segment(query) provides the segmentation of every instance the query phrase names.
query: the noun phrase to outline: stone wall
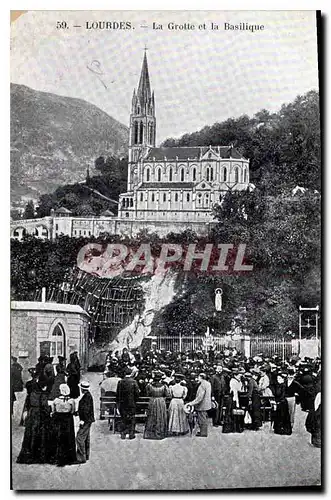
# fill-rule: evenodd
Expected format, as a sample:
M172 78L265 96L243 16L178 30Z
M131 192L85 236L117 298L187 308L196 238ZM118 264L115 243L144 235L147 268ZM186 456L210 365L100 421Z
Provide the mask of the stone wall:
M29 379L28 368L35 365L40 354L40 342L62 342L62 352L68 360L71 352L77 350L83 368L87 370L88 360L88 315L81 307L72 305L51 303L47 302L17 302L13 301L11 305L11 355L18 357L18 362L24 367L23 376L24 380ZM63 332L63 336L58 337L53 335L53 331L58 324ZM54 356L54 364L58 361L57 356Z

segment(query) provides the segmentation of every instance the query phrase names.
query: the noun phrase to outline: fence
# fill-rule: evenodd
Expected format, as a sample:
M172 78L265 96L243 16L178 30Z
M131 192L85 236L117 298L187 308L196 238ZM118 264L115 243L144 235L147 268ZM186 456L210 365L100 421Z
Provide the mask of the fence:
M295 354L295 344L290 340L281 339L275 338L271 339L260 337L250 337L250 352L252 357L257 355L261 353L266 357L271 357L275 355L279 356L280 358L285 359Z
M162 349L173 352L181 352L190 351L205 350L206 348L205 344L206 340L206 336L191 336L187 337L156 337L155 340L157 344L157 349ZM225 337L214 337L213 340L217 351L223 351L227 347L234 347L238 350L242 350L242 342L240 339L235 341L231 340L224 336Z
M297 353L296 343L289 340L273 338L253 337L249 337L249 350L244 349L244 344L242 339L236 340L232 340L227 336L220 337L214 337L215 349L222 352L225 348L234 347L239 351L247 353L250 352L250 356L255 356L258 354L262 354L266 357L271 357L276 355L283 359L285 359ZM160 337L162 336L153 338L157 345L157 349L162 349L173 352L179 352L205 350L206 337L202 336L178 337Z

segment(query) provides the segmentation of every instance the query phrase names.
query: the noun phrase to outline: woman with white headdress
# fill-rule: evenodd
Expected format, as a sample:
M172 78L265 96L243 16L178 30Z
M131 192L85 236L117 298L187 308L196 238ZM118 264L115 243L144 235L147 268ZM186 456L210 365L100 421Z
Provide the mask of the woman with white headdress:
M52 415L51 450L51 462L59 466L68 465L76 461L76 446L73 415L75 411L75 401L70 396L70 387L66 384L61 384L59 388L60 390L60 395L52 401Z

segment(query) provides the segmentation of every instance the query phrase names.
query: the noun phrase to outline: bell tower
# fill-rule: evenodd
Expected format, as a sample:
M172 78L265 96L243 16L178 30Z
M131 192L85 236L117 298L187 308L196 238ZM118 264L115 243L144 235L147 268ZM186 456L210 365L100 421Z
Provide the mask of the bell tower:
M136 163L148 147L155 147L156 127L154 92L151 92L146 50L146 47L145 50L139 83L137 93L134 88L132 103L130 118L129 149L129 163Z

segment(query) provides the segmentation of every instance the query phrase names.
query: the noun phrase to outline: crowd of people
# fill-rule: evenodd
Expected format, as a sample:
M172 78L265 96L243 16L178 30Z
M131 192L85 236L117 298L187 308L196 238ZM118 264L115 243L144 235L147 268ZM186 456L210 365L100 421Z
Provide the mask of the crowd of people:
M150 397L144 433L145 439L161 439L174 435L185 435L191 430L195 419L200 427L197 436L208 437L208 417L212 418L213 427L222 427L222 433L242 432L246 429L258 431L266 420L271 421L275 434L291 435L294 423L296 406L300 405L302 410L308 413L306 423L307 430L312 434L312 445L321 447L321 358L301 358L297 355L285 360L276 355L269 358L261 354L248 358L234 348L227 348L222 352L208 351L195 351L182 353L159 350L153 344L151 349L143 354L138 350L130 351L124 347L123 352L110 352L106 358L104 378L101 384L101 396L115 396L123 424L121 436L124 440L127 434L131 440L135 437L135 416L139 397ZM170 404L167 411L166 401L170 398Z
M158 440L173 436L187 435L200 428L194 435L207 438L210 422L223 433L240 433L246 430L258 432L266 421L270 421L276 434L291 435L294 423L297 404L307 413L306 428L311 435L311 444L321 448L321 359L292 357L284 361L275 355L270 358L261 354L248 358L233 348L227 348L223 352L203 351L186 352L182 353L159 350L153 345L151 349L143 354L138 350L109 353L106 358L103 379L100 383L102 411L103 397L116 397L116 406L119 413L119 430L121 439L134 439L136 435L136 420L139 397L149 398L143 438ZM28 370L32 378L26 383L26 397L20 424L25 426L22 447L17 459L17 463L49 463L61 466L86 462L90 455L90 431L94 418L94 405L88 382L81 379L81 369L77 352L73 352L67 365L64 358L60 356L54 370L53 358L41 355L36 366ZM15 391L22 390L22 368L12 356L12 406L15 400ZM75 437L74 415L79 417L79 427Z
M36 463L48 463L60 466L85 463L89 459L90 451L90 429L94 420L94 405L88 381L81 380L81 369L77 351L70 355L69 363L65 366L65 357L59 356L54 372L53 358L46 356L40 356L35 367L29 368L31 379L26 382L26 395L20 424L25 426L21 450L17 458L17 463L29 464ZM74 416L79 416L79 428L75 436ZM12 375L18 367L13 366L16 358L12 358ZM12 381L12 392L15 396L15 377ZM81 396L77 405L77 399Z

